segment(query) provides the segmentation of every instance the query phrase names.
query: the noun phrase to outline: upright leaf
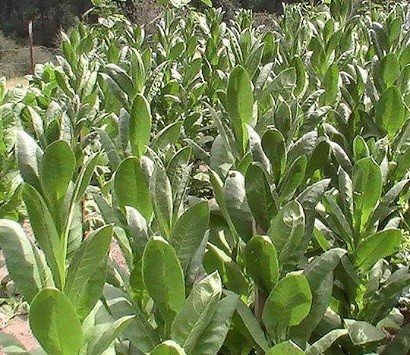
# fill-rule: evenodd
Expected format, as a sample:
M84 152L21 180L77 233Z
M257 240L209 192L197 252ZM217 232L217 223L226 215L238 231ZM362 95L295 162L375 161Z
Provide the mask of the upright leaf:
M87 316L82 309L78 309L79 301L86 295L84 294L87 290L86 286L96 270L98 270L99 266L105 259L108 254L113 230L112 226L107 226L101 228L93 233L84 240L79 248L76 252L71 262L67 272L67 278L63 293L65 293L76 310L80 319L84 319ZM90 311L90 309L84 311Z
M152 237L148 242L145 248L142 261L143 273L144 282L151 297L159 309L163 317L167 322L171 322L174 317L180 310L185 300L185 284L182 269L175 251L162 237Z
M356 162L353 169L353 176L352 180L353 184L353 210L356 230L360 231L364 226L373 210L377 204L381 194L382 184L382 179L380 167L376 164L372 158L363 158Z
M60 140L53 143L47 147L41 160L40 177L41 185L44 193L47 197L50 206L52 206L58 210L65 196L73 175L75 166L75 156L69 144L65 141Z
M171 338L181 345L189 354L198 345L206 328L211 321L222 292L222 286L220 278L217 271L204 279L194 286L189 296L172 323L171 334Z
M151 121L152 121L149 103L147 101L141 94L137 94L132 104L130 117L129 120L129 133L130 141L132 152L135 156L140 157L145 153L146 147L149 142L151 134Z
M204 201L196 204L183 213L179 219L176 222L172 229L169 241L175 250L180 261L182 269L185 270L197 250L203 239L209 224L209 211L208 202Z
M136 157L129 157L122 161L117 170L114 179L114 189L119 203L122 207L129 206L134 208L140 212L146 220L151 220L152 208L149 190L147 182L139 161Z
M30 326L34 335L44 349L48 354L65 355L69 355L78 354L83 344L83 334L80 322L73 307L66 296L59 290L52 288L45 288L36 296L30 306L29 319Z

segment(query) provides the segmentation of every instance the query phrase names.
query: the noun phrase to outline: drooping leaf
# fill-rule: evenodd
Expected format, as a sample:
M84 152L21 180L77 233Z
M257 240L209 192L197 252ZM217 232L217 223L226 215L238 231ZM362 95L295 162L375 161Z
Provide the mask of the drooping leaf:
M21 225L13 221L5 220L0 220L0 243L6 262L8 271L12 279L27 301L31 302L36 295L41 289L54 286L50 269L47 265L44 256L36 247L25 234Z
M348 334L348 330L346 329L334 329L322 337L306 349L306 355L320 355L324 353L336 340Z
M364 345L369 343L376 342L380 341L386 338L386 334L381 330L377 328L369 323L364 321L358 321L350 319L344 319L345 323L348 333L353 344L358 345Z
M72 305L66 296L59 290L52 288L45 288L37 294L30 306L29 319L30 326L34 335L47 353L50 354L67 355L78 354L83 344L83 336L81 324Z

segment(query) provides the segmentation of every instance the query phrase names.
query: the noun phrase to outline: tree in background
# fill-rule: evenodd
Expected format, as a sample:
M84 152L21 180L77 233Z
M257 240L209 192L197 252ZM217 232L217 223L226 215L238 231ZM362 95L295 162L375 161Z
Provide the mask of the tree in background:
M66 29L73 25L84 12L92 6L89 0L63 0L59 1L49 0L0 0L0 30L8 35L12 35L16 37L27 38L27 25L29 20L33 20L35 36L35 44L40 45L51 46L55 45L57 35L60 29Z

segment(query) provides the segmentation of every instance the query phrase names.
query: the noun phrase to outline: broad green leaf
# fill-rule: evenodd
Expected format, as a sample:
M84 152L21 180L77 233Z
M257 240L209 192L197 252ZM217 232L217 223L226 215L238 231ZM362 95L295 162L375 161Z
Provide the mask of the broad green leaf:
M112 323L104 324L97 324L94 331L95 337L93 337L87 347L87 355L98 355L103 354L106 349L110 347L110 346L118 336L122 334L129 325L134 317L132 316L126 316L117 320Z
M217 272L215 272L204 279L194 286L186 301L172 322L171 333L171 338L181 345L190 354L193 348L201 341L201 338L216 311L217 305L222 293L222 285L221 280Z
M380 167L375 162L372 158L365 158L356 162L353 168L353 176L352 180L353 184L353 210L356 230L361 231L378 202L381 194L382 184L382 179Z
M185 270L193 256L197 250L203 239L209 224L209 209L207 200L202 202L198 203L186 210L176 222L171 231L169 242L175 250L180 261L182 269Z
M30 220L31 225L37 242L44 253L48 264L53 274L53 278L56 286L60 288L64 285L65 263L64 247L61 242L61 237L58 232L52 216L42 196L30 185L26 184L23 189L23 199L25 203Z
M347 335L350 332L346 329L334 329L322 337L306 349L306 355L320 355L324 353L336 340L343 336Z
M21 175L24 181L34 187L39 191L41 191L41 187L39 178L39 174L41 159L43 155L43 151L41 149L34 140L33 138L23 131L19 131L17 135L17 142L16 146L17 158Z
M146 147L149 142L151 134L151 121L152 121L149 103L147 101L141 94L137 94L134 100L131 108L131 112L129 120L129 133L130 141L132 152L135 156L140 157L145 153Z
M29 319L30 326L34 335L44 349L48 354L65 355L69 355L78 354L83 344L83 334L80 322L73 307L66 296L59 290L52 288L45 288L37 294L30 306Z
M386 334L381 330L367 322L362 321L358 321L350 319L345 319L345 325L348 331L350 338L354 345L363 345L374 342L379 342L386 338Z
M40 176L40 180L43 191L48 200L49 204L58 210L65 196L73 175L75 166L75 156L69 144L65 141L60 140L53 143L47 147L41 161Z
M34 244L26 235L21 225L13 221L5 220L0 220L0 245L4 254L8 271L17 288L18 288L28 302L31 302L36 295L41 289L54 286L50 269L47 265L43 254L38 250Z
M67 271L67 277L64 289L64 292L76 310L80 319L84 319L87 315L82 313L78 308L80 301L85 295L84 293L88 291L86 287L90 279L108 254L113 230L112 226L107 226L101 228L93 233L84 240L74 256Z
M146 220L151 220L152 208L149 189L139 159L135 157L129 157L122 161L117 170L114 179L114 189L119 203L122 207L129 206L134 208L140 212Z
M218 353L224 342L231 325L230 321L238 303L239 296L233 293L229 293L226 297L219 301L216 306L216 310L210 322L204 330L200 338L192 348L189 353L201 355L213 355Z
M162 166L156 165L152 176L150 180L149 187L154 207L155 216L159 223L167 239L170 235L173 222L173 213L172 188L166 172Z
M271 163L271 167L274 181L277 185L278 184L284 172L286 165L287 158L286 153L285 139L280 131L275 129L266 131L262 138L262 146L264 151Z
M380 62L379 72L377 74L383 82L384 87L389 87L394 84L400 72L400 65L397 57L395 53L390 53L384 57Z
M295 344L291 341L285 341L287 342L280 343L271 348L267 351L265 355L302 355L306 353Z
M312 299L312 295L309 284L305 276L296 274L288 274L276 284L266 301L262 316L263 321L269 334L275 338L290 326L294 326L300 324L303 319L308 315L311 307Z
M226 204L226 208L234 225L236 230L243 240L249 240L252 235L252 215L247 202L245 186L245 178L239 171L231 171L226 179L224 187L224 199Z
M338 65L334 63L329 66L326 72L323 79L323 85L325 89L324 98L324 105L333 105L335 102L340 91L339 85L340 81L340 77Z
M271 221L271 225L268 234L274 245L275 246L279 256L280 264L292 262L291 258L298 253L298 249L303 238L305 227L305 217L303 208L296 200L290 202L280 209L278 213Z
M355 255L355 265L362 271L368 271L378 260L391 255L399 250L402 238L402 231L395 229L388 229L386 230L380 231L362 240L358 246Z
M245 263L247 272L248 272L257 286L263 290L266 294L270 293L277 282L279 277L279 267L276 249L269 238L265 236L255 236L247 243L245 250Z
M170 322L180 310L184 303L185 299L185 284L182 269L175 251L162 237L152 237L148 242L144 251L142 262L143 264L143 276L144 282L151 297L159 309L165 321Z
M300 324L292 328L291 333L293 339L299 339L302 343L308 341L312 333L315 329L322 319L329 305L332 295L334 278L333 271L338 265L342 256L347 254L347 251L343 249L332 249L317 257L312 263L308 265L303 274L308 280L312 294L312 304L308 315Z
M246 150L247 144L248 142L246 124L251 124L253 117L253 97L252 84L248 73L242 66L238 66L233 69L230 75L228 83L226 109L230 117L230 120L236 140L237 145L242 153L243 155Z
M406 109L402 99L402 95L399 89L395 86L391 86L385 90L381 96L375 107L375 117L376 123L380 126L383 131L387 133L391 140L397 132L397 131L401 129L405 121L406 117Z
M278 187L281 202L282 201L286 201L290 200L295 192L299 187L302 183L304 179L307 165L307 160L306 156L301 156L295 160L289 167L286 171L279 184Z
M275 202L263 168L255 164L251 164L248 168L246 173L245 180L246 197L247 197L248 204L257 225L265 232L269 229L271 217L276 213L276 207Z
M186 353L184 349L179 345L175 342L171 340L168 340L156 346L150 354L151 355L186 355Z

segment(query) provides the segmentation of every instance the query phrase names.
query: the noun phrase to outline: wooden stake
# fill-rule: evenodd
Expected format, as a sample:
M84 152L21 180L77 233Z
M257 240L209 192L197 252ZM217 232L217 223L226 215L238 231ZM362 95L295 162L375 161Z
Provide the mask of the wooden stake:
M34 49L33 34L33 30L32 19L31 21L30 19L28 28L29 32L29 36L30 50L30 64L31 74L34 75Z

